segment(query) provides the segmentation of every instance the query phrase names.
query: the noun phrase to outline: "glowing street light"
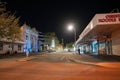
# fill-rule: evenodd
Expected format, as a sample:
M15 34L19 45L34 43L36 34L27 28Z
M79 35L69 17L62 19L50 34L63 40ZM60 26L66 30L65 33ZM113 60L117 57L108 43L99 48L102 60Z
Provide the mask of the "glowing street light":
M74 38L76 43L76 31L75 27L71 24L69 25L68 26L68 30L71 31L73 30L74 32Z
M68 27L68 30L71 30L69 31L73 30L73 25L71 23Z
M70 24L68 27L68 30L71 31L73 30L74 32L74 41L75 39L74 44L75 44L76 40L76 30L74 26L72 25L74 24ZM76 50L75 47L75 45L72 45L74 46L74 52Z

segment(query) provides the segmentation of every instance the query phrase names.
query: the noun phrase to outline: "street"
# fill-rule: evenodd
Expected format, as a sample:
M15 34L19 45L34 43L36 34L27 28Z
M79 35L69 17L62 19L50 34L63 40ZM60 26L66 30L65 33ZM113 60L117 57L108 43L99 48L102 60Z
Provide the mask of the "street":
M42 54L34 56L30 56L30 59L29 59L25 61L22 59L27 59L24 57L15 58L9 59L0 59L0 80L120 80L120 62L116 61L112 62L103 62L103 60L97 59L90 56L84 55L80 55L69 53L45 53L43 54ZM92 59L97 61L91 61L93 60L87 61L92 58L94 58ZM85 57L87 60L86 62L84 59Z
M50 1L52 0L28 0L0 0L0 80L120 80L120 3L114 0L100 0L92 1L88 0L86 1L76 0L78 1L72 0L59 0L61 1L56 0Z

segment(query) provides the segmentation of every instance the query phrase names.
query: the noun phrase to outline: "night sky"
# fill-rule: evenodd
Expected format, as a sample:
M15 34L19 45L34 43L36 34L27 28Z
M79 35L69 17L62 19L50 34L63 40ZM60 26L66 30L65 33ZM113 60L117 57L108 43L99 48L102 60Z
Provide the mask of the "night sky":
M39 31L44 33L49 32L55 32L61 42L62 37L65 43L69 42L74 41L74 33L67 30L67 25L71 23L75 25L74 26L76 29L77 35L77 39L79 35L84 29L88 24L95 14L100 13L110 13L113 9L118 8L120 11L120 4L118 1L120 0L113 0L115 1L109 0L98 0L94 1L90 0L54 0L18 0L0 0L3 2L7 2L7 10L12 12L12 13L16 12L16 16L19 17L19 16L21 17L20 19L21 23L25 23L31 26L32 27L34 27Z

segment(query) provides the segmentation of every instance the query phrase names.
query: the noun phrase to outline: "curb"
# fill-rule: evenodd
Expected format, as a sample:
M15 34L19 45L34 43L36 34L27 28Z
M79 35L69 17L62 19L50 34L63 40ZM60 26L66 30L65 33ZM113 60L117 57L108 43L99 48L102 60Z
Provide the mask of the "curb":
M85 62L86 61L77 60L70 58L71 61L82 64L94 66L100 66L96 64L98 63Z
M114 69L112 68L116 69L120 69L118 66L120 65L120 63L115 62L117 63L113 62L109 62L111 63L105 62L97 63L87 62L79 60L76 60L71 58L70 60L74 62L86 65L95 66L107 68L111 68Z
M22 62L27 61L28 61L32 59L35 59L37 57L26 57L21 59L16 61L22 61L20 62L24 61Z

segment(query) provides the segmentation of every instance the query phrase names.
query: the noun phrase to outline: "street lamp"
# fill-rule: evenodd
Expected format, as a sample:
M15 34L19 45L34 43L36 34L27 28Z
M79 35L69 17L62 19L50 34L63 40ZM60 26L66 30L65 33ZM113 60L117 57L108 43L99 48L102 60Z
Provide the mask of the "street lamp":
M69 25L68 26L68 30L71 31L73 30L74 31L74 45L75 43L76 41L76 31L75 27L71 24ZM74 46L73 44L74 48L74 52L76 50L75 47L75 45Z
M71 31L73 30L74 32L74 39L75 41L73 42L76 42L76 31L75 27L71 24L69 25L68 26L68 30Z

